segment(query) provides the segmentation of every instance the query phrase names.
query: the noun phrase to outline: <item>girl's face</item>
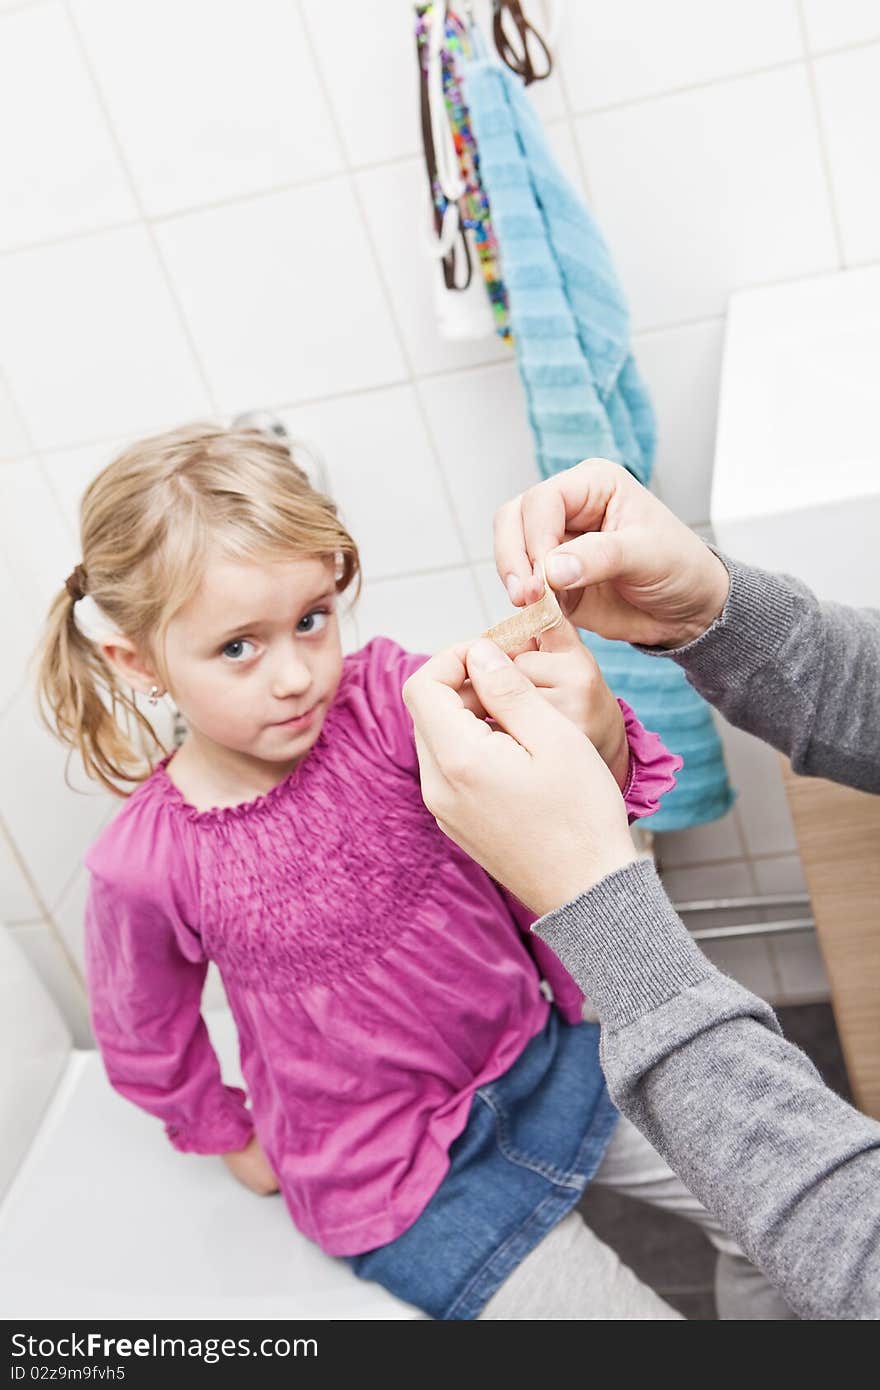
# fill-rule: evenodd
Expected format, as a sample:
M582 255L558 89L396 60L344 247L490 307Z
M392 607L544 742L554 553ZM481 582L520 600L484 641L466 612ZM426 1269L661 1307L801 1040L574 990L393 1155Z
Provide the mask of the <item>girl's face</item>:
M200 589L172 620L167 631L165 656L172 694L193 733L205 740L268 763L292 765L306 754L316 740L340 681L342 654L335 608L337 599L332 565L320 559L249 561L217 557L207 564Z

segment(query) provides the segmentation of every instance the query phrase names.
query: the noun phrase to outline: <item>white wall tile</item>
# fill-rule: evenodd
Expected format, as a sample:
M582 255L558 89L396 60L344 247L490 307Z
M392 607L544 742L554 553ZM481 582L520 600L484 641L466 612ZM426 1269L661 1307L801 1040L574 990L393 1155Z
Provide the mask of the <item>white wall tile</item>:
M43 624L50 605L76 560L75 546L65 526L63 517L38 461L31 458L0 464L0 591L5 601L5 635L4 660L0 669L0 710L5 709L22 687L33 690L37 649Z
M70 1029L76 1046L87 1048L95 1046L89 1023L85 991L48 925L41 924L8 928L23 951L60 1009Z
M339 627L343 653L348 654L359 650L363 643L361 639L357 617L357 604L345 596L337 608L337 619Z
M430 206L424 169L418 160L409 161L359 173L355 180L388 293L404 339L406 350L416 372L425 373L512 357L512 353L494 333L474 340L450 341L443 338L438 328L437 295L445 294L439 262L430 253Z
M610 243L630 299L636 330L722 314L731 289L835 268L836 250L810 94L803 65L578 119L576 123L595 211Z
M791 854L797 849L794 831L782 780L778 754L766 744L748 734L729 725L722 717L715 717L723 745L731 782L738 795L737 808L740 823L748 852L754 855Z
M2 372L0 372L0 460L17 457L30 452L30 445L10 389Z
M365 239L351 186L343 179L166 221L158 226L158 236L207 373L222 407L233 411L311 399L400 380L406 372Z
M869 47L820 59L814 65L823 123L846 258L848 263L880 259L880 189L877 178L877 133L880 128L880 47L880 43Z
M675 904L714 899L749 896L753 895L753 881L747 863L741 859L736 861L674 868L661 867L661 876L668 895ZM691 914L688 919L688 925L692 928L709 923L703 921L703 914Z
M36 602L42 618L79 557L54 494L38 461L31 458L0 465L0 544L7 562L20 587Z
M672 901L677 904L703 900L754 896L754 882L748 861L738 860L722 863L661 869L662 880ZM699 941L700 947L717 967L771 1002L779 992L772 953L764 939L748 937ZM684 914L686 924L691 931L755 922L758 915L753 908L739 909L716 909Z
M514 610L507 595L505 587L498 574L493 560L474 565L473 569L484 604L488 625L493 625L512 614Z
M0 824L0 927L17 922L32 921L42 915L42 908L35 898L7 839L4 828Z
M745 852L736 812L734 807L724 816L712 822L689 829L671 832L658 832L655 837L655 852L659 861L666 870L679 866L694 865L706 861L738 860L744 858Z
M421 146L416 51L412 0L385 0L380 18L374 6L348 2L342 6L328 5L325 0L303 0L302 7L350 161L356 165L383 162L420 152Z
M10 383L37 448L74 444L127 431L155 429L210 410L182 326L145 230L134 228L102 233L87 238L0 258L0 296L5 308L0 323L0 352L5 358Z
M3 660L0 664L0 714L7 708L29 678L30 666L38 639L40 625L45 614L44 606L34 592L26 577L9 563L4 551L0 551L0 599L4 613L4 641ZM8 465L1 465L0 470L0 490L2 490L2 469Z
M357 618L361 641L365 644L377 635L390 636L409 651L431 653L458 642L472 638L485 629L486 620L476 583L469 568L461 568L440 573L378 582L366 586L357 607Z
M5 190L3 215L0 219L0 249L48 240L137 217L137 210L65 9L58 3L28 8L4 17L0 31L0 128L5 132L0 147L0 186Z
M720 383L724 328L721 319L639 336L634 343L635 356L646 380L657 415L658 445L652 484L658 495L681 518L690 524L708 520Z
M766 941L759 938L745 938L700 942L701 948L718 969L735 979L746 988L769 1002L776 1002L780 993L778 978L774 969L774 960Z
M571 109L579 112L614 103L631 101L683 86L703 83L800 57L802 50L795 0L740 0L735 4L706 4L699 0L667 0L661 7L652 0L582 0L566 6L558 50Z
M801 0L810 48L814 52L880 37L880 7L875 0Z
M773 945L783 996L788 1002L823 1000L830 997L830 986L817 940L814 933L806 933L775 938Z
M408 386L358 395L283 412L284 421L292 435L316 443L329 471L331 493L360 550L365 577L369 580L422 569L463 563L465 556L414 390Z
M471 559L486 559L493 554L493 517L499 505L540 480L534 458L534 447L519 379L513 363L468 373L452 374L422 381L419 388Z
M759 894L806 894L808 891L800 859L798 853L771 858L753 860L753 869Z
M147 213L153 215L333 173L342 168L342 158L296 5L268 0L127 0L73 0L73 11Z
M66 749L38 723L31 688L24 689L0 719L0 758L5 772L0 785L0 812L18 851L49 909L53 908L69 884L83 856L106 819L112 800L108 793L95 791L71 758L69 779L76 791L65 785Z
M702 539L711 545L717 544L717 540L711 520L701 523L691 523L691 529Z
M76 546L79 547L79 512L82 495L90 482L130 441L121 437L111 441L49 452L44 455L44 468L51 487Z

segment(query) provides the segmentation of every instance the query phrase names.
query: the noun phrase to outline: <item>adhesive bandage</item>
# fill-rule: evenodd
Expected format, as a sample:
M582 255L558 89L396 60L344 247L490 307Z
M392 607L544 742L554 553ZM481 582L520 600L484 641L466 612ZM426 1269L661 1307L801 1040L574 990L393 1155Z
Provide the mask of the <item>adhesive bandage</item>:
M545 592L540 600L519 610L482 634L501 648L509 656L517 655L528 648L530 642L544 632L563 621L563 614L555 595L545 581Z

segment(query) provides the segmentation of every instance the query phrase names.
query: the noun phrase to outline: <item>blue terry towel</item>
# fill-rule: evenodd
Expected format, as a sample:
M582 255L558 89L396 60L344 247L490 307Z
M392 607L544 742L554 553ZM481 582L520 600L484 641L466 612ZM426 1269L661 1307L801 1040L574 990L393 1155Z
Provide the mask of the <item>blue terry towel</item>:
M464 65L466 96L479 152L481 178L490 203L510 305L510 321L541 474L548 477L592 455L620 461L644 484L649 481L656 444L652 406L630 351L628 311L604 239L581 200L553 160L542 126L518 77L496 62L480 57ZM676 787L650 821L651 830L681 829L717 818L728 810L733 800L720 743L709 709L674 664L643 655L626 644L584 634L584 640L596 656L609 683L685 762Z

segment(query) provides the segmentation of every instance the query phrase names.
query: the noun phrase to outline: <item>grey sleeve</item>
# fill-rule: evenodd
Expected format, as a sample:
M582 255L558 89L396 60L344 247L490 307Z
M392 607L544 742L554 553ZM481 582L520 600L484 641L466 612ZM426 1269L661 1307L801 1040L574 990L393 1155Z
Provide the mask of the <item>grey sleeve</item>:
M870 1319L880 1317L880 1124L861 1114L826 1087L807 1056L782 1038L771 1007L716 970L697 947L673 909L650 861L639 861L610 875L581 897L538 920L532 929L551 946L599 1012L602 1062L612 1098L803 1317L814 1319Z
M720 557L730 573L730 592L724 611L708 631L687 646L669 651L640 647L651 655L669 657L683 668L691 684L732 723L788 754L797 773L822 777L866 791L880 791L880 611L820 602L802 582Z

